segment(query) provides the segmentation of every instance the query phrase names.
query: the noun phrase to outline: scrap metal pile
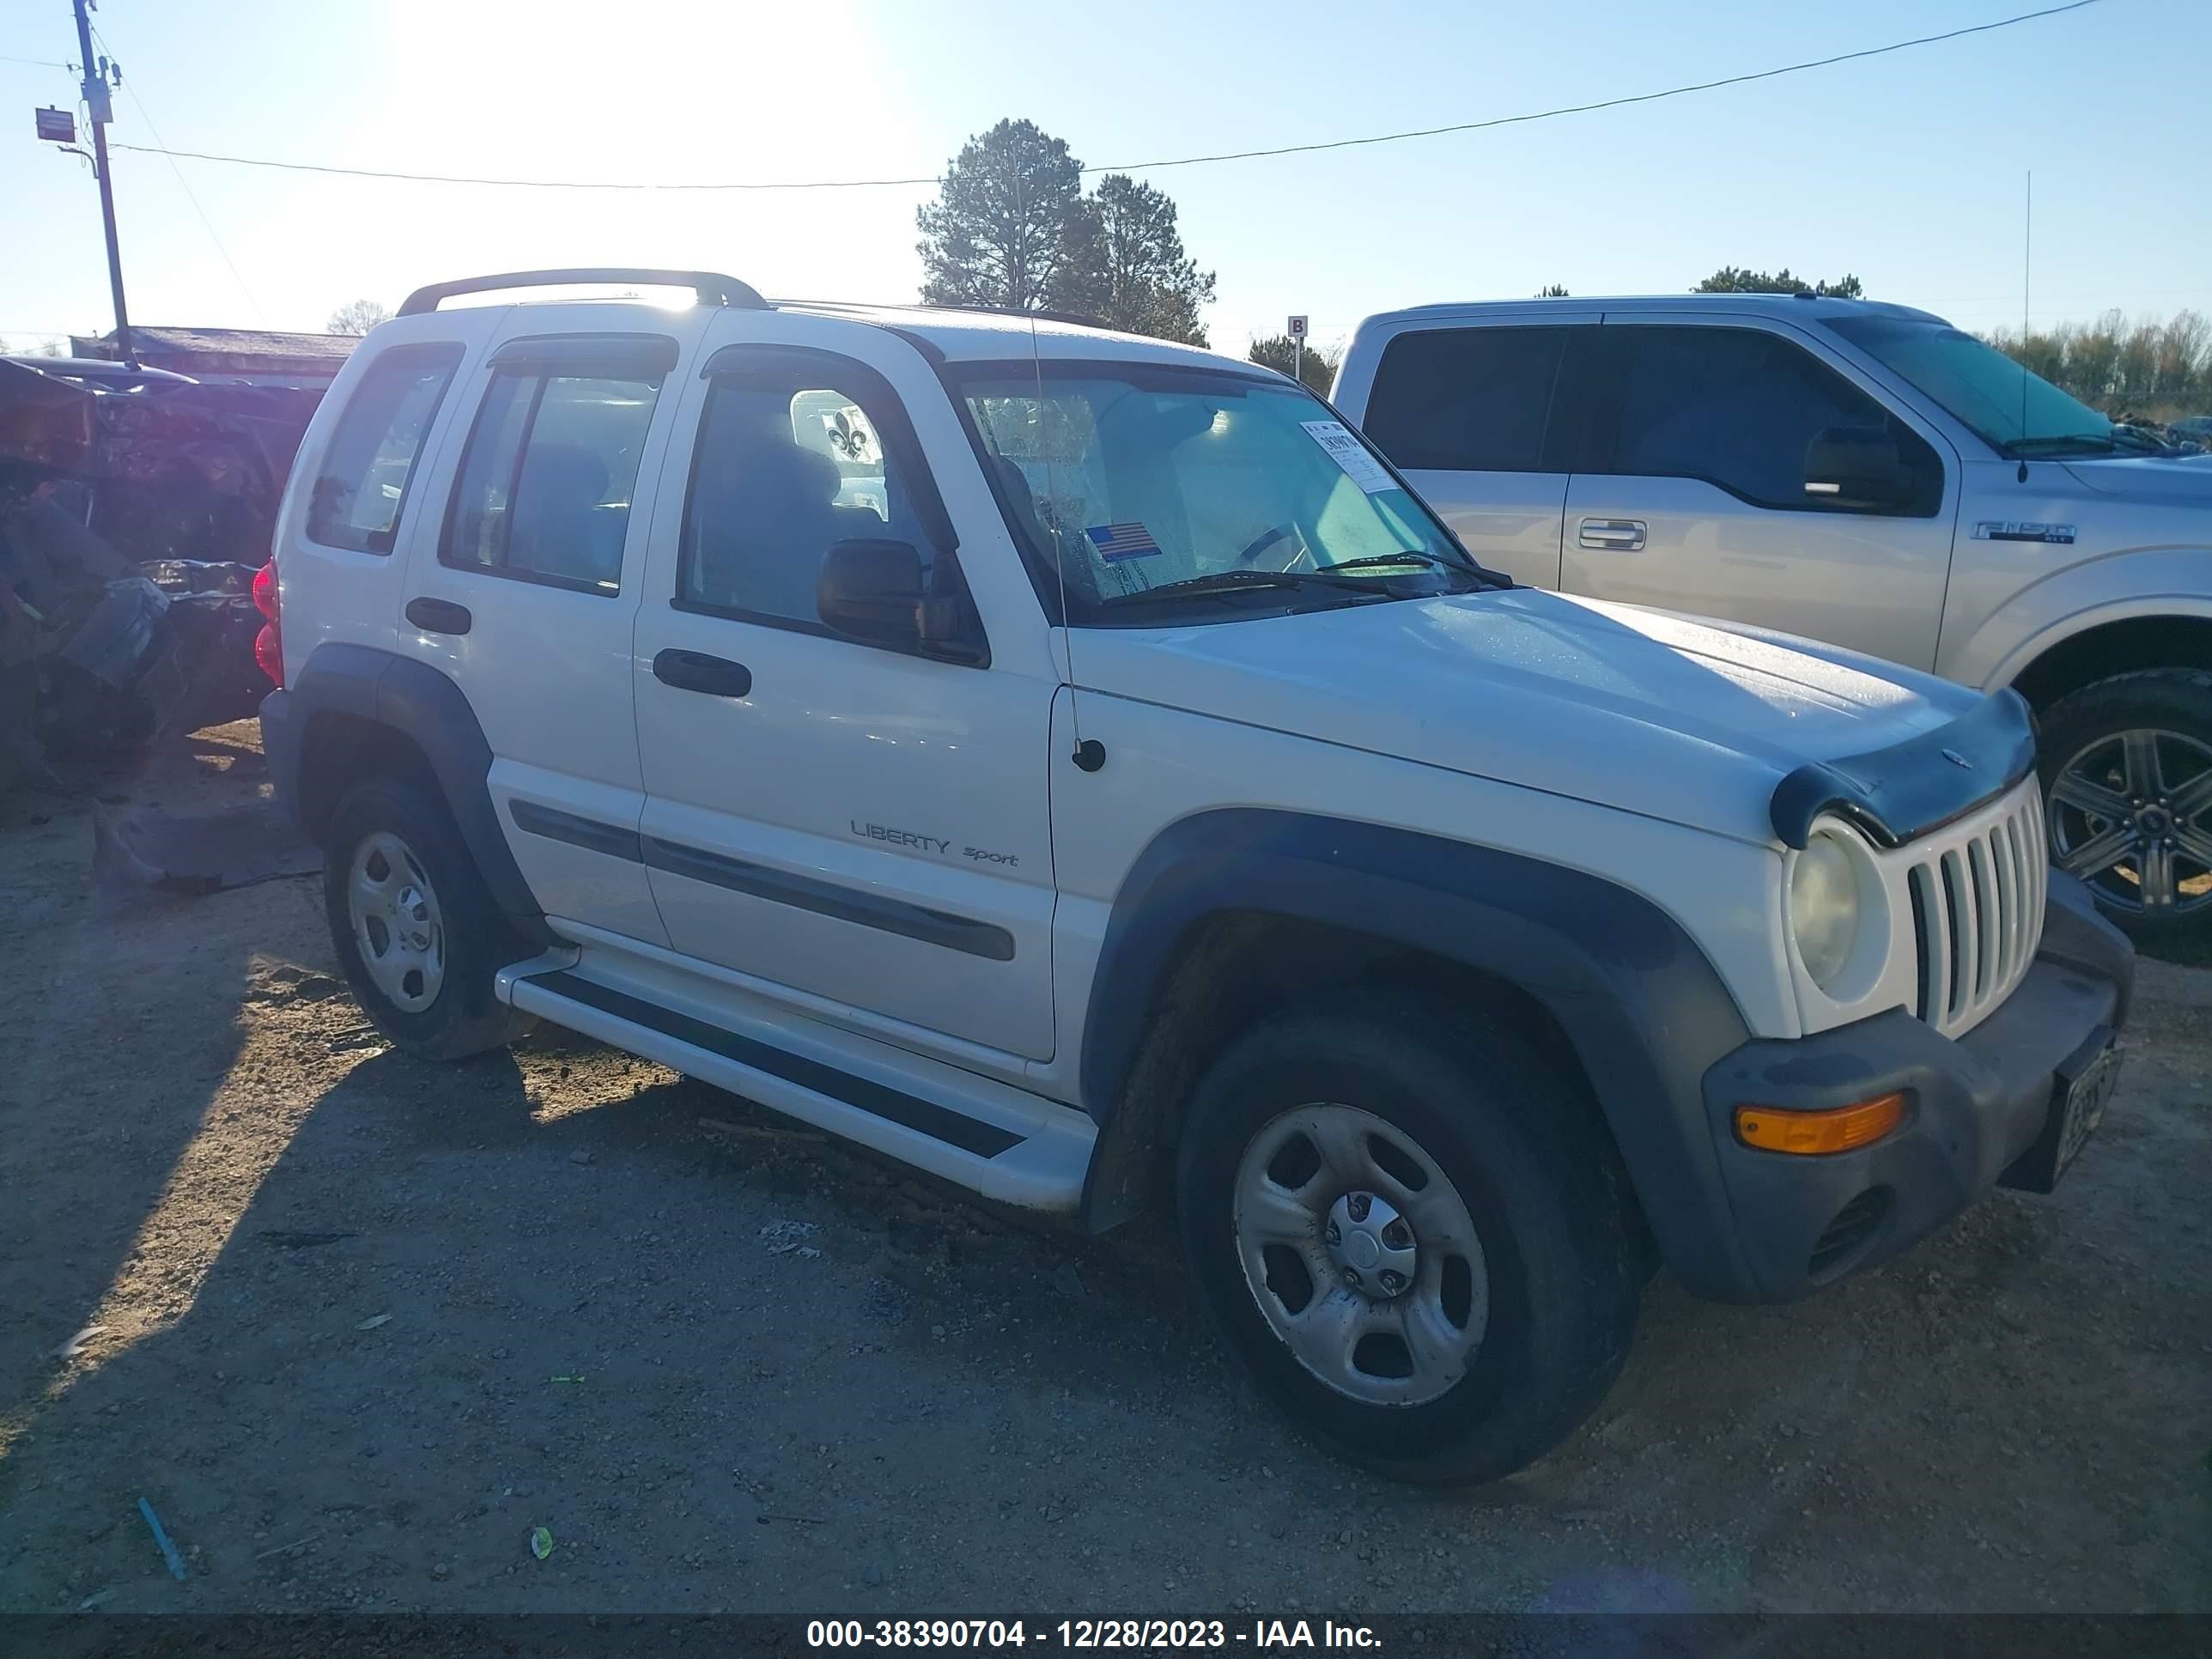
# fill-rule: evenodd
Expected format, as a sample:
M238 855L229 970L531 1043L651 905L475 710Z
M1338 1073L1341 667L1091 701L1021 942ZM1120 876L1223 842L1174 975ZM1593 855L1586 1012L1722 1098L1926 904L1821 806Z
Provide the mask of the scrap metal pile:
M261 621L249 592L254 572L268 560L276 509L293 457L320 392L208 382L112 365L0 359L0 793L29 780L52 780L52 762L144 744L173 724L203 725L250 714L269 686L253 661L252 642Z

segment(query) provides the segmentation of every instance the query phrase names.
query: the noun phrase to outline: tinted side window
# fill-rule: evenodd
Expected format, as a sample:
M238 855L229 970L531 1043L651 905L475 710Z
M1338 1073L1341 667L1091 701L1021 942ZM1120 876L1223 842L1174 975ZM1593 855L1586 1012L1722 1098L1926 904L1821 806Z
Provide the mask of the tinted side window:
M907 471L886 449L870 404L880 398L872 389L838 385L832 364L766 362L715 378L702 424L682 536L677 599L683 606L820 629L816 595L823 556L837 541L874 537L914 544L929 566L933 539L920 520Z
M1363 427L1370 439L1401 469L1531 471L1561 470L1545 464L1545 434L1568 329L1556 325L1427 331L1402 334L1389 343L1379 364Z
M1931 514L1941 500L1941 464L1924 441L1869 397L1799 346L1776 335L1740 327L1605 326L1610 419L1611 440L1591 470L1620 475L1702 478L1755 505L1786 510L1863 511L1864 507L1822 499L1807 489L1808 453L1816 440L1839 428L1863 434L1881 434L1894 443L1914 500L1903 512Z
M447 523L440 558L447 564L600 593L617 592L627 527L641 453L658 394L659 380L522 368L495 372L471 429Z
M366 371L337 422L310 490L306 534L319 545L386 555L392 549L397 524L415 462L462 354L457 344L399 345L386 351Z

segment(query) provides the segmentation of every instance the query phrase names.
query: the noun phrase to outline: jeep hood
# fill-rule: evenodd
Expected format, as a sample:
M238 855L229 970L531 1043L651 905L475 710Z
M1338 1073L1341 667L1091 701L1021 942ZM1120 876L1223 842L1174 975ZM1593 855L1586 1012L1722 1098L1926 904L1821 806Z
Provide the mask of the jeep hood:
M1073 658L1079 686L1548 792L1758 842L1776 842L1770 809L1778 781L1801 767L1886 749L1949 724L1981 702L1978 694L1894 665L1784 635L1729 628L1667 612L1522 588L1158 629L1084 629Z

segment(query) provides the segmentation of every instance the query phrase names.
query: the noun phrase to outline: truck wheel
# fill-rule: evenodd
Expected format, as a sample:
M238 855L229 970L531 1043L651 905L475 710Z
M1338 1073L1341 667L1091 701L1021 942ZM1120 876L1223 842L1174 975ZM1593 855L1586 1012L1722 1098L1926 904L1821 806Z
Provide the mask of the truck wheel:
M1188 1261L1225 1341L1292 1420L1331 1448L1389 1477L1432 1486L1492 1480L1520 1469L1561 1441L1602 1398L1626 1359L1646 1276L1625 1172L1595 1111L1559 1071L1498 1023L1440 1000L1356 993L1277 1014L1236 1042L1210 1070L1194 1095L1178 1159L1177 1208Z
M504 1045L535 1023L498 1001L493 993L496 972L525 952L501 918L443 805L411 781L381 775L355 785L337 805L325 837L325 908L337 957L359 1001L375 1025L398 1047L422 1057L453 1060Z
M2185 669L2157 669L2116 676L2069 694L2042 717L2042 772L2052 862L2087 883L2101 911L2147 946L2212 948L2212 674Z

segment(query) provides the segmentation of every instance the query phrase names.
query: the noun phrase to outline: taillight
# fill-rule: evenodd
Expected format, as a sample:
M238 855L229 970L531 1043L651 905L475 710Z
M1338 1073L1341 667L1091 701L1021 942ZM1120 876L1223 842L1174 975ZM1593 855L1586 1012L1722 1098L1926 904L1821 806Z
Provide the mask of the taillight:
M281 690L284 682L280 623L280 602L276 568L273 557L258 571L251 584L252 600L267 620L258 634L253 646L256 662L266 676Z

